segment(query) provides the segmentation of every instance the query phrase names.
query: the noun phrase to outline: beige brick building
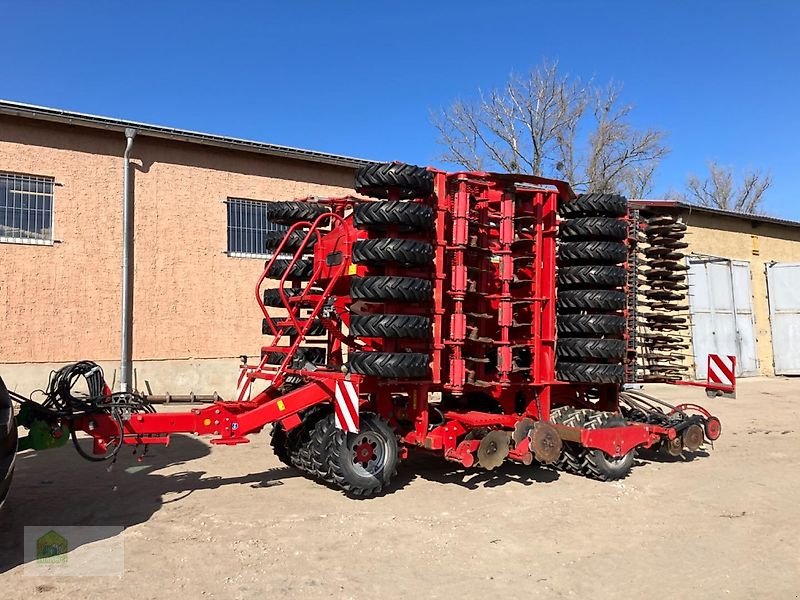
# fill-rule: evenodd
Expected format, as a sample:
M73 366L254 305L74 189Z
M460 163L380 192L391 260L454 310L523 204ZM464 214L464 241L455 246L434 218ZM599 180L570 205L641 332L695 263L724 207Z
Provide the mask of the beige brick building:
M239 354L257 355L262 344L260 312L254 298L254 286L264 259L240 256L260 252L251 230L265 223L257 201L350 194L356 159L0 101L0 203L0 214L6 225L0 236L0 259L0 318L4 331L0 339L0 372L9 386L25 393L44 385L54 364L83 359L98 360L105 367L109 381L118 365L120 350L123 156L126 126L137 130L133 146L135 213L134 365L140 389L148 379L155 393L232 393Z
M729 354L737 356L737 375L741 377L764 375L800 375L800 223L759 215L745 215L677 202L651 201L632 201L633 206L655 207L660 211L674 214L687 224L685 240L688 244L689 286L688 301L691 326L691 346L687 360L697 378L705 378L708 353Z
M0 101L0 318L4 328L0 341L0 373L10 388L26 393L45 385L51 368L69 361L91 359L102 363L110 380L118 369L120 352L123 161L126 127L137 131L133 145L135 216L134 366L140 390L148 381L154 393L234 393L239 355L258 356L261 344L260 312L254 298L254 284L262 269L260 238L268 224L267 200L350 194L354 169L365 161L347 157ZM695 284L691 296L694 346L687 361L695 363L697 376L704 376L704 356L710 351L735 353L740 359L740 375L800 374L800 301L800 249L800 224L766 217L749 217L669 202L662 207L679 215L688 225L690 262Z

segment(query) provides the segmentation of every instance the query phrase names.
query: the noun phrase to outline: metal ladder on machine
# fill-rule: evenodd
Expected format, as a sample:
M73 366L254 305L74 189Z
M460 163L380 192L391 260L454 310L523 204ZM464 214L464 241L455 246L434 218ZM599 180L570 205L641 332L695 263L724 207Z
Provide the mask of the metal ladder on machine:
M272 387L279 387L292 375L300 375L301 371L315 370L319 366L313 365L309 369L307 361L299 361L302 345L318 318L330 319L322 313L327 300L340 277L344 274L348 261L341 261L325 279L326 283L321 292L319 284L323 267L323 261L314 261L314 267L310 279L299 286L300 294L287 295L285 285L287 281L295 283L290 274L297 263L307 251L310 240L316 237L315 247L319 247L322 235L328 232L320 230L323 222L330 220L337 221L343 226L343 219L340 215L330 212L321 215L313 221L300 221L291 226L265 266L256 284L255 294L269 332L274 335L270 344L262 347L260 363L255 367L246 367L246 377L250 383L257 379L267 380ZM283 252L283 248L293 232L299 229L308 229L302 242L292 256L279 282L278 287L282 308L288 312L288 317L276 317L270 314L263 300L261 290L276 260ZM269 363L270 356L276 353L284 355L280 363ZM239 402L250 385L242 385L240 380ZM279 342L288 337L289 345L283 345ZM310 309L310 314L303 316L301 311ZM294 329L295 335L286 335L289 329ZM345 241L349 248L349 234ZM328 348L322 351L330 350L330 342Z

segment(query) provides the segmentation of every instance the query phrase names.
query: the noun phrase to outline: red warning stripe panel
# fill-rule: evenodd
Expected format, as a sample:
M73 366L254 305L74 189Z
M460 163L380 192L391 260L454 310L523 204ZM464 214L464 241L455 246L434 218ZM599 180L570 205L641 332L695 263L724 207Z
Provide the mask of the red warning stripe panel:
M340 383L338 381L335 387L335 401L334 405L335 413L335 426L341 430L352 433L358 433L359 429L359 398L351 381L344 381Z
M735 382L735 367L736 357L731 355L725 356L710 354L708 358L708 382L728 386L734 386Z

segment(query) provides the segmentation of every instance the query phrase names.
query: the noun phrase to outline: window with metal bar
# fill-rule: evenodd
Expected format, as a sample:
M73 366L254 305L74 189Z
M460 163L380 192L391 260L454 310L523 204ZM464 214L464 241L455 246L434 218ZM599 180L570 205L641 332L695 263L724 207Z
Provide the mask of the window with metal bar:
M0 242L27 244L49 245L53 244L53 191L55 183L53 178L12 173L0 172Z
M230 256L241 257L263 258L267 257L266 244L266 233L274 231L286 231L289 227L269 222L269 202L265 201L234 198L227 198L227 252Z

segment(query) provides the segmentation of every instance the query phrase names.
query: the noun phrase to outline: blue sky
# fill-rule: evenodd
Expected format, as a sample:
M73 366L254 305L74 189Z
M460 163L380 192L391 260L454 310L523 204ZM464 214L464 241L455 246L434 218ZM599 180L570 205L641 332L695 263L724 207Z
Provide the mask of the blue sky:
M690 1L413 2L301 2L105 2L0 0L2 12L0 98L376 159L435 164L439 149L428 111L502 83L511 71L523 72L546 58L559 61L563 70L580 77L624 82L624 98L636 105L635 123L667 130L672 153L660 169L654 196L681 186L689 172L703 172L708 158L739 169L764 168L775 177L764 208L773 215L800 220L800 185L795 177L800 157L800 2Z

